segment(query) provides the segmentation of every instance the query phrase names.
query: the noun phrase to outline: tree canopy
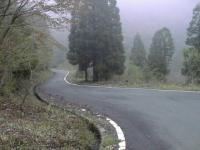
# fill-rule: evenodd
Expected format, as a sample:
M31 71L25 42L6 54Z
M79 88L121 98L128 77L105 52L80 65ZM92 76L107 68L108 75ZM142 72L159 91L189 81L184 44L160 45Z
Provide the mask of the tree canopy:
M48 28L56 27L60 27L65 24L69 21L68 16L59 17L59 18L54 17L51 13L64 14L72 4L65 1L58 0L51 3L47 1L43 0L1 0L0 3L0 94L9 94L17 92L22 91L26 96L29 90L36 79L36 74L39 72L48 68L51 57L51 51L54 46L59 44L49 35Z
M85 76L87 81L87 69L92 66L93 69L93 80L95 81L102 80L106 80L112 77L113 74L122 74L124 70L124 63L125 59L124 55L122 31L120 21L119 10L116 5L116 0L101 0L103 1L95 0L85 0L80 6L79 11L72 11L72 22L75 22L71 26L71 32L69 37L70 45L70 50L67 56L71 64L75 65L79 65L79 70L85 71Z
M186 44L193 47L200 52L200 3L194 8L193 13L192 21L190 23L189 27L187 31L187 37Z
M184 59L182 71L182 74L186 76L187 77L187 81L190 83L200 83L200 55L198 51L194 48L189 48L184 50Z
M187 31L187 37L186 44L190 46L190 47L185 49L183 54L184 58L183 66L182 70L182 74L186 76L187 77L187 81L191 83L200 83L200 3L194 8L193 12L193 16Z
M146 62L146 53L144 45L142 40L139 34L136 34L135 38L134 39L133 47L131 52L131 56L130 58L133 63L137 66L143 68L145 66Z
M165 28L162 28L162 29L156 32L153 38L151 46L150 51L148 58L148 63L149 69L153 71L153 73L157 78L161 80L165 79L165 76L169 73L169 69L168 67L174 53L174 44L172 36L169 29Z

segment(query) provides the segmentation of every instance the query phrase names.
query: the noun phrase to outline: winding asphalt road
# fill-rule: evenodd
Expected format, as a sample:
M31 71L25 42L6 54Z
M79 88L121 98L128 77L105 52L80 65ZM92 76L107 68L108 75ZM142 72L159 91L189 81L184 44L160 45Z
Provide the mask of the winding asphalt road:
M101 87L97 88L71 85L66 84L63 79L65 76L66 72L57 69L55 76L40 87L44 91L52 95L63 97L62 100L57 101L64 104L64 100L73 103L83 105L88 105L93 111L101 113L108 116L120 125L125 134L128 150L200 150L200 93L196 92L165 91L156 90L140 89L105 88Z

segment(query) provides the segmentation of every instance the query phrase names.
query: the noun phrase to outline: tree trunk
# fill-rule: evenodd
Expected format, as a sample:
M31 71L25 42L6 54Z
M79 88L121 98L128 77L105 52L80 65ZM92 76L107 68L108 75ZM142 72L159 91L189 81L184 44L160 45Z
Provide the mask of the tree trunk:
M86 67L85 72L85 81L88 82L88 72Z
M93 66L93 82L97 82L99 80L98 75L98 71L97 71L95 66Z

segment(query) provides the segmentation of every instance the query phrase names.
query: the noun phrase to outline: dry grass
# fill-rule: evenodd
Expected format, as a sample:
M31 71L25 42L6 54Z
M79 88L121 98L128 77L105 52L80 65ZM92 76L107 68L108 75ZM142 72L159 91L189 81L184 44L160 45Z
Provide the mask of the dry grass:
M57 149L76 150L80 149L82 150L93 149L93 147L96 143L95 134L90 130L89 124L85 120L81 119L75 115L57 108L50 106L41 106L41 103L37 104L35 102L33 103L34 98L28 101L29 104L25 104L22 112L20 105L15 101L9 101L0 97L0 149L4 150L11 149Z

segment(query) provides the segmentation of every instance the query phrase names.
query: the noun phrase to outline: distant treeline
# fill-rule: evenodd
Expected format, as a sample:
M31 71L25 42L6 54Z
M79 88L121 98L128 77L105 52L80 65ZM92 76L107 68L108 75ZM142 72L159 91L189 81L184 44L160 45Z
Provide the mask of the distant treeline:
M119 12L119 10L116 5L116 0L85 0L79 5L77 5L77 10L72 12L72 19L71 30L69 38L69 47L70 49L67 56L71 64L79 66L79 71L85 71L85 80L88 81L88 68L92 68L93 72L93 81L97 81L108 80L114 76L112 75L122 75L126 69L125 68L125 59L122 33ZM165 82L167 81L167 76L170 72L170 66L175 49L174 42L170 30L165 27L156 32L153 37L151 45L147 55L144 44L139 33L135 37L131 53L128 59L130 64L137 67L141 70L144 77L141 79L147 82L154 80ZM200 5L198 4L194 10L193 17L187 32L188 34L186 43L188 46L184 51L184 59L182 71L182 74L187 77L187 83L199 83L200 81L200 31Z

